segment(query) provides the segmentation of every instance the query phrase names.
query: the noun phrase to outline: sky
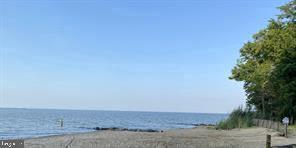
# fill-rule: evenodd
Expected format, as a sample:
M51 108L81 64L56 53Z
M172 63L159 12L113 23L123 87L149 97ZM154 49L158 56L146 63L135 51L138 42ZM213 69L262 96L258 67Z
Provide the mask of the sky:
M17 0L0 0L0 107L74 109L102 110L145 111L219 113L227 113L237 106L244 105L246 97L241 83L227 79L231 74L231 70L239 57L239 50L245 42L252 40L252 35L262 29L268 24L268 20L281 12L275 8L284 4L289 0L148 0L113 0L107 1L83 0L50 0L46 1L38 0L21 1Z

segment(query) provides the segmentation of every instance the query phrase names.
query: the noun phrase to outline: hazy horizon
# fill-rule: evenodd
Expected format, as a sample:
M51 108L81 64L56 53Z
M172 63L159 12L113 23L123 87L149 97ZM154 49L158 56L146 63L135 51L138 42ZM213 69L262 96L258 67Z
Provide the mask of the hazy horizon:
M12 110L16 109L33 110L57 110L74 111L94 111L111 112L143 112L160 113L180 113L197 114L221 114L225 115L229 114L229 112L227 113L218 113L202 112L184 112L180 111L182 112L166 111L153 111L137 110L107 110L91 109L75 109L59 108L27 108L17 107L19 108L15 107L0 107L0 109L12 109Z
M280 11L276 8L284 4L289 0L257 1L230 1L226 0L198 1L90 1L81 2L32 1L25 2L13 1L0 1L0 89L0 108L32 108L121 111L185 112L210 113L228 113L245 102L245 96L242 84L228 79L239 55L239 50L243 44L252 39L252 35L267 26L269 18L274 18Z

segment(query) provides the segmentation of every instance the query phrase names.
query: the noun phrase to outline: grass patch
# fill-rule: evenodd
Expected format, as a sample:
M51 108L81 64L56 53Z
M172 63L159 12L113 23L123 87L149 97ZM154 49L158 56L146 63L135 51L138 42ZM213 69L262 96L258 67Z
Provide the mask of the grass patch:
M289 125L288 128L288 133L294 135L296 135L296 124L292 125Z
M292 125L287 126L292 129L296 129L296 124Z
M238 108L233 110L227 119L218 123L217 125L217 129L229 129L240 128L244 128L251 127L252 125L252 120L254 116L254 112L253 112L249 109L248 108L244 109L242 107L238 107Z

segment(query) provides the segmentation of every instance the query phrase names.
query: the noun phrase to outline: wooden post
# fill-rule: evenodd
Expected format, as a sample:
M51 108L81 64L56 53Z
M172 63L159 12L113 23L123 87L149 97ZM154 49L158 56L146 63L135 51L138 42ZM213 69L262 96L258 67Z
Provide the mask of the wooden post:
M257 126L259 126L260 120L256 119L257 121L256 127Z
M60 126L63 127L64 123L63 118L61 118L60 121Z
M288 138L288 134L287 136L288 132L287 130L288 128L288 124L285 124L285 137Z
M266 138L266 148L271 148L271 135L267 135Z

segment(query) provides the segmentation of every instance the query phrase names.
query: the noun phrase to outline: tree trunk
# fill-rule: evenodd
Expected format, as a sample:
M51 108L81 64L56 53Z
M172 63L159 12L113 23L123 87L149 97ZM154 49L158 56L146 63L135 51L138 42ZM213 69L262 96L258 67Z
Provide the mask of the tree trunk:
M265 113L265 106L264 102L265 104L264 97L261 97L262 105L263 118L265 119L266 118Z

